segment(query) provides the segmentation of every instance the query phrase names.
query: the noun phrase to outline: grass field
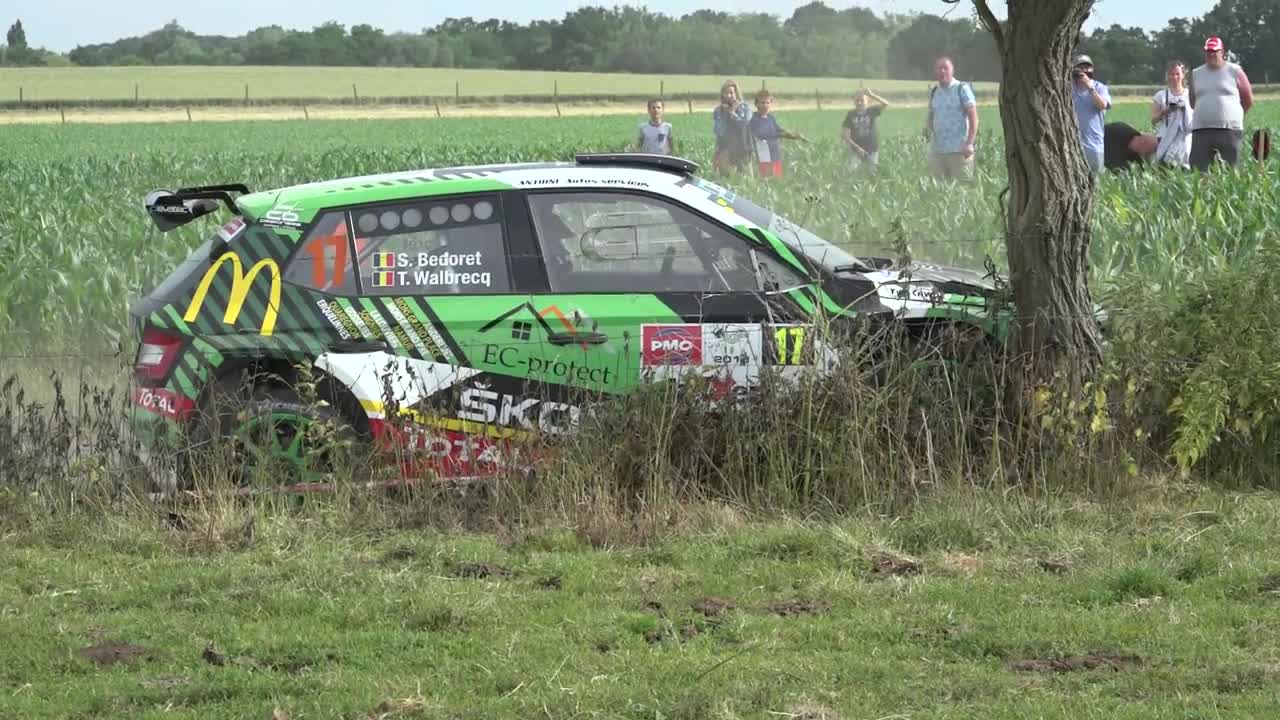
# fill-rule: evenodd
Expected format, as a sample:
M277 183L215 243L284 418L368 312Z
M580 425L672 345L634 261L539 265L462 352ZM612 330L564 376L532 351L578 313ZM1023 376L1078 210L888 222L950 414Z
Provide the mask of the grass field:
M6 533L0 546L0 632L0 715L7 717L260 718L446 718L880 718L1264 718L1280 703L1280 654L1275 643L1280 567L1271 546L1280 506L1275 496L1202 493L1185 488L1148 487L1130 502L1024 507L977 494L931 504L907 519L753 524L722 507L643 545L606 547L573 530L440 534L387 525L361 530L333 526L324 511L292 513L232 509L175 531L138 512L114 519L49 521Z
M686 93L717 94L724 76L618 74L428 68L307 67L212 67L164 67L0 68L0 100L17 100L20 86L24 100L134 99L136 90L140 99L201 98L244 100L246 84L250 99L278 98L353 98L353 83L361 98L420 96L451 98L455 96L551 96L555 92L564 97L658 94L661 90L671 97ZM848 95L864 83L882 91L927 91L928 82L823 78L733 76L746 93L764 85L777 92L810 95L817 90L829 96ZM978 83L975 88L991 90L995 83Z

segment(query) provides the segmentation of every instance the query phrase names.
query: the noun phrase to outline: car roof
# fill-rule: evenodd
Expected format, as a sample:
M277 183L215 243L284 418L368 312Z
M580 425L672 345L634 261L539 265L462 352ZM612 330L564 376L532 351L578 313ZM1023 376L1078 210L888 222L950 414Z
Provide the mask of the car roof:
M307 220L323 208L445 195L514 189L565 186L577 188L658 188L675 185L697 171L697 165L681 158L640 153L616 153L612 154L579 154L574 162L528 162L448 167L373 174L313 182L245 194L236 199L236 204L249 218L256 219L273 209L289 209Z

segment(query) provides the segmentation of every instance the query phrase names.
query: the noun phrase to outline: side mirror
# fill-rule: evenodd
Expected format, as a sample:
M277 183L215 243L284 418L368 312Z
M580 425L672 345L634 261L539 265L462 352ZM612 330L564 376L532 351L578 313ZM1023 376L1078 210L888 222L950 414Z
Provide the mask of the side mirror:
M218 201L206 198L184 199L167 190L154 190L144 198L144 208L156 226L162 233L189 223L200 217L215 212L218 208Z

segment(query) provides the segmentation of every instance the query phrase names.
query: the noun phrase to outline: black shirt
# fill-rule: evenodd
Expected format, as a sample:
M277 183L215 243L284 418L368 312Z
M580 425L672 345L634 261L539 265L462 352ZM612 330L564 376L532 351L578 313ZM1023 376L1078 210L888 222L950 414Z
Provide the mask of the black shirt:
M1104 125L1104 165L1106 169L1111 170L1125 169L1132 164L1141 164L1143 160L1142 156L1130 149L1129 145L1131 141L1142 133L1126 123L1122 122L1114 122Z
M878 138L876 128L876 120L883 111L883 106L875 105L861 111L855 109L848 112L842 126L851 130L853 142L868 152L874 152L878 150Z

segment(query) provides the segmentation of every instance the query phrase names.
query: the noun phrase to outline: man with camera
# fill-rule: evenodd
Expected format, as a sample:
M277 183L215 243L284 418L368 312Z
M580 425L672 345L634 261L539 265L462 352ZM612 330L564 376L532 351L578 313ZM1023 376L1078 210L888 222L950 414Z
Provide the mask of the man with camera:
M1204 45L1205 63L1195 68L1191 74L1190 98L1193 109L1190 165L1202 172L1208 171L1215 155L1229 166L1237 163L1243 136L1244 117L1253 105L1253 95L1250 82L1243 69L1237 64L1226 60L1224 43L1217 37L1209 37Z
M1090 168L1091 174L1095 179L1104 166L1105 146L1104 120L1106 111L1110 109L1112 104L1108 87L1102 82L1094 79L1094 68L1091 58L1087 55L1078 55L1072 71L1073 85L1073 104L1079 127L1083 151Z

